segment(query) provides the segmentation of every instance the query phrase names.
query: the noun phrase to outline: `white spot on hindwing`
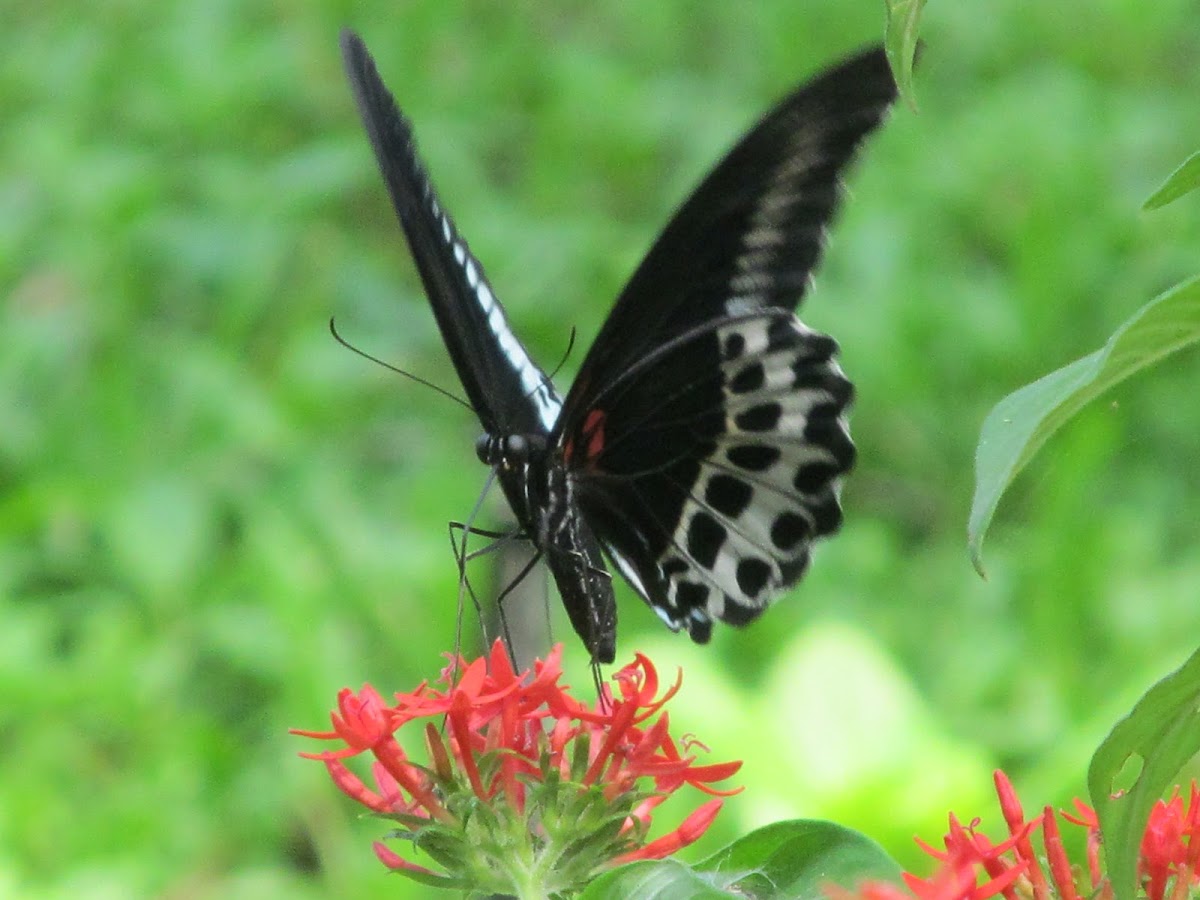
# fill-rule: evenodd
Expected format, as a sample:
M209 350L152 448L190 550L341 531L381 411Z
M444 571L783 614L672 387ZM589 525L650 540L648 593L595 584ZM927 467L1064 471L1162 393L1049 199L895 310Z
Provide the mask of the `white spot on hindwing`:
M851 390L836 362L828 356L833 342L792 316L766 314L716 329L717 345L727 350L721 363L724 428L690 489L667 550L658 561L671 607L667 615L677 624L694 617L744 622L756 617L775 597L796 583L806 570L814 539L835 531L840 523L839 494L842 476L853 458L844 409ZM808 430L813 417L820 417L820 427Z

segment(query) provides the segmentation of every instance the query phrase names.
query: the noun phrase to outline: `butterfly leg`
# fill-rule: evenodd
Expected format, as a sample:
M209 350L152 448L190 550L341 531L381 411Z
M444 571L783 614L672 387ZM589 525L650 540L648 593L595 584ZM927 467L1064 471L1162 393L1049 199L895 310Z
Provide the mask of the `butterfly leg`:
M469 557L467 551L467 536L474 532L470 527L451 520L448 524L448 534L458 571L458 595L456 607L455 638L455 658L461 657L463 619L465 606L464 595L469 596L474 609L481 631L485 630L482 606L467 576L466 564ZM462 532L461 545L456 536L456 529Z
M497 613L505 645L514 668L520 668L520 664L515 657L514 643L505 609L505 601L522 583L529 575L541 560L543 553L539 548L522 567L515 576L499 593L496 600ZM546 621L549 622L549 610L546 609Z
M451 520L448 524L448 532L459 575L459 590L455 634L456 654L461 647L463 620L463 613L465 608L464 595L470 598L482 634L486 637L487 630L484 624L484 616L483 607L467 575L467 563L478 557L492 553L510 541L526 538L522 531L508 532L494 531L475 527ZM493 539L488 545L478 550L467 552L467 540L470 535L477 535ZM461 542L456 537L461 532Z
M612 577L611 573L604 568L593 565L588 559L585 553L580 550L571 548L563 551L568 555L581 563L588 574L602 577L611 583Z
M611 573L604 567L595 565L588 557L586 553L578 547L578 539L577 535L573 534L556 541L552 545L555 551L563 557L571 560L573 564L579 566L586 574L602 577L611 583L612 577Z
M456 625L457 640L461 643L464 604L464 595L470 598L481 631L486 642L488 632L482 603L475 591L467 573L467 564L477 558L499 552L516 541L529 542L530 538L524 530L495 531L474 527L452 520L448 525L449 535L459 574L459 590L458 619ZM511 659L515 656L512 632L506 615L504 602L525 580L541 559L541 551L537 551L504 587L496 598L496 607L502 636ZM477 535L493 539L485 547L467 552L466 542L469 535ZM545 618L550 619L546 609ZM514 667L518 663L513 659Z
M498 540L505 540L514 538L529 539L523 531L498 531L479 528L452 520L448 524L451 532L461 531L469 535L480 536ZM473 557L482 553L490 552L491 546L472 554Z

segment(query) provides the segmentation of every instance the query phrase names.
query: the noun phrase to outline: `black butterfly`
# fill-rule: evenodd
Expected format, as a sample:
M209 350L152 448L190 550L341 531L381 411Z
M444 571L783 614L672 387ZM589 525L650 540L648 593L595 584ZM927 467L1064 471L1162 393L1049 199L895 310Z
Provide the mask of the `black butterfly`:
M384 85L361 38L348 30L340 37L344 62L370 140L451 358L484 430L478 456L494 468L522 529L548 563L573 626L597 662L613 661L617 612L604 554L673 631L685 627L695 642L707 642L715 619L742 626L758 617L775 597L802 578L814 540L840 527L839 479L852 465L855 453L844 418L854 390L834 359L837 342L805 326L793 312L812 277L840 191L839 176L865 136L878 126L897 94L882 48L868 50L815 77L781 102L734 147L675 215L627 284L587 355L565 401L518 341L479 264L440 203L416 151L412 129Z

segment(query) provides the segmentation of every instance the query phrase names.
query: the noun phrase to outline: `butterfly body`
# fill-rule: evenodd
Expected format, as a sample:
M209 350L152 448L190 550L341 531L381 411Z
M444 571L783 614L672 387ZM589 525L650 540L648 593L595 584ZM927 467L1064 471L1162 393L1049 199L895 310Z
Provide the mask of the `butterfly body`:
M618 299L563 399L515 336L481 268L438 200L415 148L410 126L383 84L361 39L347 31L342 38L343 55L363 120L451 358L485 432L476 447L481 460L494 467L515 516L550 568L573 626L597 662L610 662L615 654L616 605L605 557L668 625L707 642L715 619L740 626L758 617L770 601L799 580L808 566L812 543L841 526L840 480L855 460L845 416L854 391L836 362L837 342L807 326L793 313L819 257L839 193L839 174L894 100L896 90L881 49L868 51L822 74L787 98L742 139L676 213Z
M556 459L545 435L539 433L499 435L485 433L477 443L477 454L482 462L495 468L507 499L522 529L542 554L555 579L573 627L583 638L597 661L611 662L615 654L616 603L611 581L600 546L574 498L574 485L568 469L561 459Z

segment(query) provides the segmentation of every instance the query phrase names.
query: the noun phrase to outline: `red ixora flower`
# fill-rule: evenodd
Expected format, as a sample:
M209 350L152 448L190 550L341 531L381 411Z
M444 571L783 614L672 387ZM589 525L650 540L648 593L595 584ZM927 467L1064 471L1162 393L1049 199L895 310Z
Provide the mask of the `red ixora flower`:
M1028 821L1009 779L998 770L993 777L1009 835L998 844L977 832L978 820L965 827L951 814L943 852L919 840L919 846L940 862L933 876L925 880L905 872L903 878L911 894L894 884L869 882L852 892L834 887L827 892L835 900L910 900L914 895L921 900L985 900L998 894L1009 900L1112 900L1113 893L1100 861L1101 836L1098 818L1093 809L1076 798L1074 813L1057 813L1050 806ZM1200 881L1200 792L1193 782L1186 803L1176 789L1169 800L1154 804L1141 845L1138 867L1138 884L1146 900L1185 900ZM1061 838L1059 819L1087 829L1086 866L1071 865ZM1044 853L1037 854L1030 837L1040 829Z
M717 790L710 785L735 775L741 762L697 765L694 752L705 747L693 739L673 740L664 706L680 687L680 678L660 695L656 668L643 654L614 674L615 691L606 684L595 705L580 704L560 682L562 647L558 645L529 671L516 673L500 640L487 656L471 661L453 660L439 676L444 690L424 683L389 705L373 687L340 691L329 732L293 730L294 734L341 743L342 748L301 755L324 762L337 788L372 811L399 824L389 837L410 841L443 869L439 872L410 861L379 841L374 852L388 867L430 884L522 896L541 896L580 887L606 867L633 860L664 857L697 839L709 827L727 796L740 790ZM647 843L653 810L669 795L687 784L713 796L669 833ZM428 759L415 762L395 739L399 729L421 721ZM366 753L373 757L371 787L343 763L346 758Z

